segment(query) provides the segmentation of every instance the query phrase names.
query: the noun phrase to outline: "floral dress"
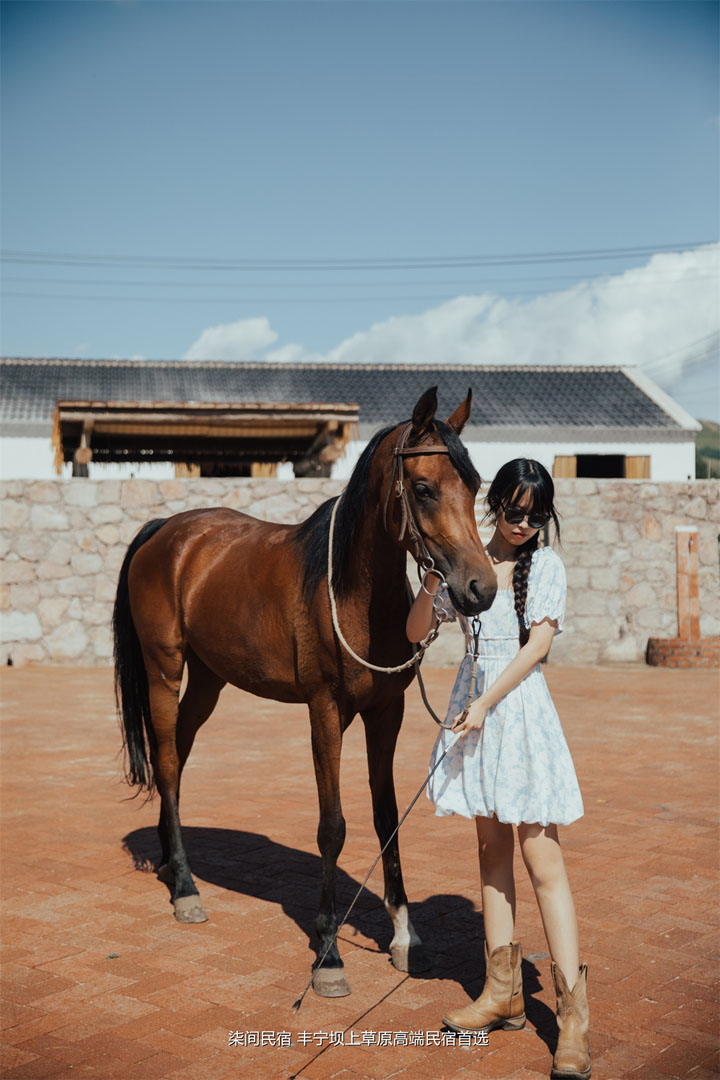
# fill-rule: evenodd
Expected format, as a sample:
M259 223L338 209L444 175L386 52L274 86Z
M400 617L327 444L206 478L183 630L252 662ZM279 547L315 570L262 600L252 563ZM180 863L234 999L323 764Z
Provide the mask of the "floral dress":
M482 729L462 736L441 728L431 756L430 770L449 745L449 752L429 780L427 791L438 816L455 815L493 817L508 823L569 824L585 812L576 775L564 733L539 663L524 679L488 712ZM498 590L491 608L477 617L466 618L454 609L444 585L437 592L446 617L459 622L466 636L466 651L455 682L446 719L449 724L465 708L472 675L474 639L477 633L478 659L472 701L494 682L519 650L519 629L512 590ZM542 548L534 552L529 573L525 617L527 627L546 618L556 620L560 633L565 610L566 578L562 561L551 548Z

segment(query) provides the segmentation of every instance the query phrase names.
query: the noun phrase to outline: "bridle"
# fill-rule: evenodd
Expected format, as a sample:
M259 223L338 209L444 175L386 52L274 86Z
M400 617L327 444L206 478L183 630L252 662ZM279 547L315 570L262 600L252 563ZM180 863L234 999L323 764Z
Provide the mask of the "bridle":
M383 521L387 532L387 513L391 494L394 489L401 506L401 522L398 540L402 541L407 531L414 549L413 554L417 564L423 590L427 592L424 582L431 570L444 583L444 576L436 568L427 548L424 537L416 523L405 485L403 458L412 455L449 453L447 446L431 446L407 447L405 443L413 425L411 421L403 429L393 452L393 465L383 512ZM370 670L388 674L400 672L414 665L419 669L419 662L429 646L438 636L440 624L449 618L438 601L438 597L434 594L434 609L438 625L434 627L423 641L419 643L413 657L408 661L395 667L383 667L373 664L359 656L346 641L339 626L333 583L333 554L335 518L343 495L341 494L334 504L331 516L328 549L328 590L334 629L341 644L356 661ZM445 727L433 712L435 721ZM412 599L409 582L407 582L408 593Z
M420 571L425 571L421 575L421 584L424 590L424 579L432 569L444 581L443 575L435 569L434 561L430 555L424 537L415 520L405 484L404 458L410 456L437 454L450 454L446 445L420 446L405 446L406 441L413 425L411 421L402 430L398 442L393 451L393 465L383 510L383 524L388 532L388 510L391 494L394 488L396 497L400 501L401 515L400 529L397 542L402 542L407 531L414 550L412 553Z

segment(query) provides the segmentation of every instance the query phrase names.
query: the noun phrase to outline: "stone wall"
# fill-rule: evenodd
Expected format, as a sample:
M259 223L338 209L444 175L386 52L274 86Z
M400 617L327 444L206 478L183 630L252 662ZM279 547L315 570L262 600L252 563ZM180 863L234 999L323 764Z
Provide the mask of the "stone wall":
M0 663L24 664L30 662L110 664L112 653L110 621L118 572L128 544L145 520L203 506L222 505L249 512L263 519L289 523L305 519L323 500L341 491L341 481L249 479L235 480L76 480L7 481L0 485L0 554L3 560L0 594ZM557 501L562 523L562 545L557 547L568 572L569 592L566 628L553 647L553 662L587 663L643 660L648 637L674 637L677 631L675 591L675 525L697 525L700 537L700 593L703 637L720 633L720 587L718 572L719 487L715 480L657 484L647 481L557 480ZM455 664L462 646L456 628L445 628L427 658L431 664Z

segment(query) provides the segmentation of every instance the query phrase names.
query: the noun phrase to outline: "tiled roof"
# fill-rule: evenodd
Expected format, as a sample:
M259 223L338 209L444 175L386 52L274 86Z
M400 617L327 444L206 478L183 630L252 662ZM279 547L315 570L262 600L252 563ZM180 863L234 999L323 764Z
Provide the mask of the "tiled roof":
M358 403L361 423L379 426L406 418L420 394L431 385L439 385L440 415L448 415L463 399L469 386L473 389L472 426L575 426L595 428L679 428L684 427L619 367L566 367L296 364L213 362L2 359L0 363L0 420L7 422L50 422L57 400L161 402L335 402Z

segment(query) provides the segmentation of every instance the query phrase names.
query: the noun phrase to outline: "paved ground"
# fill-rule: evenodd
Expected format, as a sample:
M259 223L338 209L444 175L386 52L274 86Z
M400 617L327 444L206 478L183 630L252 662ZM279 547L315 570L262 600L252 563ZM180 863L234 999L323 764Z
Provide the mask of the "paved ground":
M402 852L415 923L432 955L434 967L426 976L410 979L393 970L386 956L391 926L380 904L379 870L341 937L352 996L326 1001L309 992L298 1015L291 1010L309 975L319 863L315 845L316 803L305 711L227 691L199 740L185 778L183 798L188 847L211 921L201 926L178 926L171 917L167 890L149 869L156 856L155 806L124 800L109 671L94 669L6 669L0 686L3 700L3 1077L174 1080L375 1078L548 1077L554 1038L553 995L543 933L527 877L519 865L518 934L524 945L528 1027L520 1033L493 1032L488 1047L436 1046L442 1010L479 992L483 948L472 825L461 819L436 819L424 796L402 829ZM579 913L583 959L588 963L594 1078L717 1077L717 949L716 753L717 673L637 668L594 670L548 667L548 677L571 744L585 799L586 816L564 832L564 846ZM343 911L378 850L372 829L360 724L345 739L343 786L348 839L341 861L339 908ZM402 810L421 784L434 731L413 689L400 745L397 778ZM438 704L448 697L451 672L428 671L429 693ZM292 1046L228 1045L231 1031L238 1042L279 1041L289 1031ZM344 1045L329 1045L330 1032L344 1032Z

